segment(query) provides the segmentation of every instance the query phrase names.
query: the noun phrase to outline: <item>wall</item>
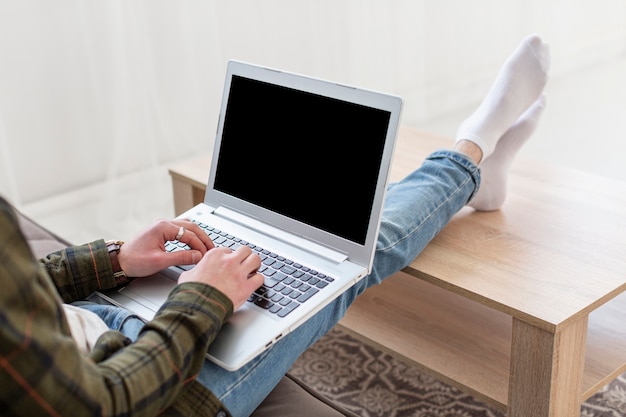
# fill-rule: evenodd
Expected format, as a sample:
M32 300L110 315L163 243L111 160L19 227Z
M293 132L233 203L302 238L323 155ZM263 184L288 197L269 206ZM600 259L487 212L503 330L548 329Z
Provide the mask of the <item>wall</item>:
M235 58L401 95L405 101L403 123L418 126L424 121L478 102L487 89L502 62L527 33L538 32L551 44L553 60L551 77L554 81L578 69L626 53L626 3L618 0L525 0L436 0L299 0L236 0L227 2L191 0L33 0L7 1L0 1L0 193L20 206L141 171L148 174L146 181L165 164L211 149L226 60Z

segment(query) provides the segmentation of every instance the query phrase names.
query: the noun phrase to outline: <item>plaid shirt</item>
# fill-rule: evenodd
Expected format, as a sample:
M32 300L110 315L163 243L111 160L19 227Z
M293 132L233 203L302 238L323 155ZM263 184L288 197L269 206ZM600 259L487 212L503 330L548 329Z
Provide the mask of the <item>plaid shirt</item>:
M176 287L153 321L147 324L136 342L131 344L120 332L108 331L100 338L90 356L82 355L73 340L61 304L82 299L96 290L112 288L115 283L108 253L102 240L56 252L39 261L35 259L19 228L15 214L9 204L0 198L0 369L0 415L27 416L152 416L161 413L174 416L228 416L227 412L213 394L193 379L202 366L207 348L224 322L232 313L232 304L226 296L209 286L197 283L185 283Z

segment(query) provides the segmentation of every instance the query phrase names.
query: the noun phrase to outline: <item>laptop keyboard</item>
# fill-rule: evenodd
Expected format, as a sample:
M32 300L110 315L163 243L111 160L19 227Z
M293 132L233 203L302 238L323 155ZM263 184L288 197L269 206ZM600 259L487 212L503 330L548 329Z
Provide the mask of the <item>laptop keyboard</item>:
M193 221L204 230L217 246L229 247L234 250L241 246L246 245L256 252L261 259L261 266L258 271L265 277L265 283L251 295L247 301L279 317L285 317L329 284L335 279L312 269L294 262L284 257L205 224ZM189 246L181 242L175 241L170 241L165 244L166 251L187 250ZM194 267L194 265L178 265L183 269L188 270Z

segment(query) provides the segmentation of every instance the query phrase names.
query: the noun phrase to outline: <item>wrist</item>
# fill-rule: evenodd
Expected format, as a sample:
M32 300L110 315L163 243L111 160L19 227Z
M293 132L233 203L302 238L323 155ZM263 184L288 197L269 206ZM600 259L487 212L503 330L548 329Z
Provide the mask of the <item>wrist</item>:
M115 281L118 286L126 284L129 282L129 278L123 270L120 264L119 259L119 253L121 248L124 243L123 241L115 240L110 240L106 242L106 246L108 251Z

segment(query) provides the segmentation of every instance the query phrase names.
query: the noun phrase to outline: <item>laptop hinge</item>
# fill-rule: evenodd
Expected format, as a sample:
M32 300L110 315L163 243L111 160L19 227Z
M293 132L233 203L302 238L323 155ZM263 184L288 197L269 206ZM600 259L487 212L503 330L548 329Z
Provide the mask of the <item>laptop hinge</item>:
M318 255L338 264L346 260L348 255L316 243L285 231L268 225L260 221L251 218L228 208L221 206L214 210L213 214L225 218L238 224L243 225L251 229L263 234L295 246L308 252Z

